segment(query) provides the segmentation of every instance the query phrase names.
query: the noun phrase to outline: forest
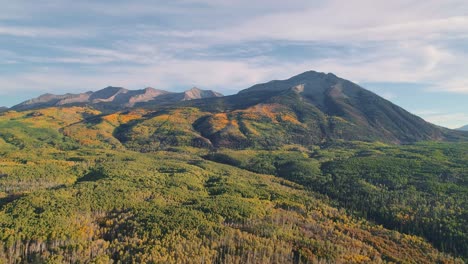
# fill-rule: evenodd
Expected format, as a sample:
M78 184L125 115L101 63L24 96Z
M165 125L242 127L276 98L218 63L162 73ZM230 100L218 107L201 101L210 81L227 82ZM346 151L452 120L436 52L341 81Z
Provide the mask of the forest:
M464 263L468 258L467 202L468 198L468 142L423 142L399 145L389 143L335 140L316 144L301 145L285 142L268 148L247 144L244 148L213 147L198 140L191 125L201 114L198 110L182 109L164 116L141 110L108 115L87 107L70 107L18 112L11 111L0 114L0 262L7 263ZM223 125L224 116L220 115L197 125ZM168 123L167 116L176 116Z

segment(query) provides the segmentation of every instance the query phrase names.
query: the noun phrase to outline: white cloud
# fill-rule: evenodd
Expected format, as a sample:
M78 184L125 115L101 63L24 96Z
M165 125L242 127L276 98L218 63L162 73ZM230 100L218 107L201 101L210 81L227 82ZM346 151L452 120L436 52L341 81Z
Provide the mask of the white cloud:
M448 47L452 41L468 42L468 16L464 16L468 11L468 5L463 1L426 1L424 4L401 0L388 2L376 1L349 1L345 4L341 1L329 1L323 4L301 10L283 11L257 15L234 26L222 25L211 29L165 30L148 26L139 31L138 35L151 36L155 39L162 36L185 43L189 42L191 48L230 44L232 45L260 41L279 41L321 43L322 45L359 46L363 47L362 51L345 57L341 54L318 60L304 57L304 61L316 66L317 71L331 71L357 81L402 82L416 82L433 83L432 87L437 90L458 93L468 93L468 86L464 85L468 80L468 66L465 62L468 57L467 50ZM228 5L224 2L217 5ZM247 4L243 0L240 5ZM273 4L279 3L273 0Z
M235 26L227 28L216 28L217 30L197 32L206 35L215 35L219 38L234 41L245 41L261 39L275 39L295 41L378 41L411 40L431 39L452 34L464 34L468 28L468 17L459 14L465 14L468 9L468 5L462 5L453 10L443 12L444 7L462 3L461 1L426 1L424 5L411 3L407 1L349 1L345 4L341 1L326 1L326 4L318 5L309 8L305 5L302 9L287 12L283 10L265 14L260 14ZM185 36L184 32L176 32L180 35Z
M465 0L429 0L424 2L400 0L390 1L359 0L347 1L306 1L300 0L288 2L271 0L251 1L244 0L232 1L186 0L165 4L149 1L137 2L100 3L93 1L48 1L43 5L20 0L6 2L3 7L6 13L15 13L22 17L29 17L22 22L37 21L41 16L67 12L100 14L107 19L168 14L178 14L176 24L170 27L158 22L136 23L126 22L107 27L81 28L59 28L39 26L0 26L0 35L28 37L35 41L41 38L59 38L82 37L90 40L87 45L70 47L59 44L54 48L65 54L49 54L29 55L17 53L0 56L10 62L48 66L50 70L36 69L0 76L0 89L21 89L35 87L43 89L76 89L80 87L84 89L99 88L110 83L136 88L142 84L170 87L188 83L209 88L239 89L261 81L284 78L310 69L327 72L331 72L356 82L418 82L431 83L434 90L468 94L468 50L450 46L451 41L468 42L468 5ZM305 56L300 62L289 61L283 57L277 59L274 53L247 56L256 53L257 42L270 43L274 46L276 41L310 43L326 46L333 45L351 48L360 47L358 52L331 54L318 58ZM242 44L246 46L253 46L243 50L214 51L214 47ZM109 35L108 43L92 44L95 36ZM236 52L243 52L244 58L231 59ZM233 18L226 22L226 13L230 13ZM73 68L70 64L83 64L78 68ZM203 60L197 57L208 57Z
M307 70L330 72L355 82L399 82L428 84L428 91L453 93L457 96L468 96L468 5L465 0L389 1L362 0L342 1L317 1L297 0L285 2L277 0L239 1L182 0L166 4L150 1L107 3L92 1L44 1L40 3L20 0L3 2L0 17L0 38L16 40L1 46L0 65L17 69L0 72L0 94L50 92L54 93L79 92L99 89L109 85L138 89L148 86L163 89L187 89L193 86L218 90L228 95L257 83L277 79L284 79ZM459 108L452 111L416 112L432 123L454 128L468 123L468 113ZM320 56L304 53L302 58L296 54L295 61L288 57L289 48L294 51L296 42L303 46L338 47L334 50L319 48ZM65 15L72 17L66 23L42 24L43 18ZM387 90L379 94L389 100L399 99L400 95L397 91ZM17 43L26 46L21 49L14 48ZM284 48L277 52L278 43ZM97 21L86 21L93 16Z
M64 29L53 28L49 27L25 27L0 25L0 35L7 35L21 37L33 37L37 38L52 37L58 38L69 37L77 37L79 38L88 37L95 34L91 30L73 29L68 28Z
M203 88L213 89L230 94L259 82L264 82L272 79L287 78L311 66L304 64L292 64L288 63L267 65L269 61L264 59L240 60L192 60L166 59L146 65L124 66L110 66L100 69L100 65L88 66L88 71L79 71L65 68L51 67L37 68L30 72L0 77L1 92L6 93L27 89L31 91L52 92L57 91L61 93L68 92L86 91L91 89L95 90L109 85L122 86L133 89L151 86L162 89L169 89L180 88L181 84L188 88L196 86Z
M467 78L464 76L456 76L458 77L448 79L447 82L443 83L437 84L437 86L431 88L432 91L443 91L456 93L461 94L468 94L468 79L462 79L463 77Z

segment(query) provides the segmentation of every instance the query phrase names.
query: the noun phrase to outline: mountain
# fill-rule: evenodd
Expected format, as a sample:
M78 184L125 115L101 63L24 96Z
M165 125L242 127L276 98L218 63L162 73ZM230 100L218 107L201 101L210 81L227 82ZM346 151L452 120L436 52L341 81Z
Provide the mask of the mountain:
M211 148L227 147L232 148L276 148L288 144L298 144L307 146L340 140L378 141L392 143L407 143L430 140L458 140L468 137L466 133L436 126L427 122L385 99L347 80L338 77L333 74L308 71L285 80L277 80L255 85L234 95L222 97L219 93L193 88L180 94L149 88L133 91L118 87L108 87L99 91L80 94L52 95L48 94L35 98L13 107L14 110L37 109L42 107L74 105L91 105L97 109L105 109L107 113L133 108L140 108L153 112L137 122L120 127L113 132L108 132L119 141L137 149L162 149L173 146L186 145ZM164 124L155 124L155 120L164 120ZM154 127L159 127L158 133L154 134ZM187 111L192 108L197 111ZM170 125L167 129L161 129Z
M255 145L272 146L292 143L301 144L315 144L326 141L339 139L348 140L378 141L398 143L404 143L428 140L454 140L467 135L458 132L436 126L427 122L385 99L347 80L340 78L334 75L310 71L298 75L286 80L278 80L256 85L241 91L235 95L185 103L185 105L196 107L213 114L197 121L194 125L195 129L218 146L230 146L245 147ZM222 114L225 125L220 127L220 118Z
M467 204L468 132L448 130L431 124L357 85L331 74L307 72L288 79L259 84L233 95L224 97L194 88L183 93L172 93L150 88L134 91L116 87L81 94L45 95L28 101L30 110L1 112L0 117L0 258L6 263L307 263L465 263L468 259Z
M196 99L203 99L215 97L223 97L223 94L210 90L202 90L195 87L191 89L180 93L168 93L157 96L150 100L142 101L136 106L147 106L145 107L152 106L156 106L173 104L179 102L188 101Z
M202 90L198 88L195 87L191 89L186 91L183 93L184 97L182 100L183 101L196 99L207 98L216 97L220 97L224 96L220 93L210 90Z
M8 107L0 107L0 112L1 112L5 111L9 109Z
M133 107L139 104L148 102L164 104L173 103L180 101L222 96L222 94L209 90L202 90L197 88L193 88L184 92L178 93L155 89L150 87L140 90L130 90L120 87L112 87L110 86L95 92L89 92L77 94L72 94L68 93L63 95L45 94L33 99L28 100L12 107L13 110L21 111L55 106L78 105L88 105L112 107L116 109Z
M468 131L468 125L464 125L466 126L463 126L457 129L457 130L464 131Z

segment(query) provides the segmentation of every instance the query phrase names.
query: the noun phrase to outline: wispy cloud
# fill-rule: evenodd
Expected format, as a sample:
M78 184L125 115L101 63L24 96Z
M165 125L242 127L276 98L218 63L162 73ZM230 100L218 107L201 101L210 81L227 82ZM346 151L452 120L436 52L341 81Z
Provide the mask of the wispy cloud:
M124 86L130 88L138 88L150 86L166 89L184 89L195 85L201 87L216 89L229 94L258 82L264 82L276 78L286 78L295 74L310 66L302 64L284 64L278 65L272 64L268 66L266 60L233 60L229 61L221 60L190 60L169 59L156 62L150 65L120 66L109 66L104 69L99 69L99 66L93 66L87 71L78 71L55 67L38 68L31 72L18 74L0 78L0 86L3 92L11 92L28 87L42 92L65 91L75 91L80 90L99 89L108 85Z
M96 34L93 31L74 28L69 28L63 29L51 27L34 27L30 26L28 27L10 26L0 25L0 35L7 35L21 37L47 38L53 37L54 38L63 38L67 37L82 38L89 37Z
M468 5L465 0L390 1L354 0L345 2L337 0L323 1L293 0L286 2L277 0L239 1L182 0L170 1L81 1L61 0L36 1L18 0L3 2L0 17L0 63L6 70L0 72L0 93L37 90L55 92L97 89L110 84L138 88L149 85L167 89L178 89L182 86L197 85L230 93L258 82L284 78L310 69L333 73L356 82L424 83L428 92L443 92L465 97L468 91ZM399 93L390 90L380 93L389 99L399 99Z

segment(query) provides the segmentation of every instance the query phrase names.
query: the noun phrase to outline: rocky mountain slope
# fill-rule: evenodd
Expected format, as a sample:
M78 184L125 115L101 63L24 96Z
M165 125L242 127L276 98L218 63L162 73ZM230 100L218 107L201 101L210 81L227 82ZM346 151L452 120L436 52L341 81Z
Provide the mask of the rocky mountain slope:
M175 93L149 88L133 91L117 87L108 87L99 91L80 94L55 95L47 94L15 106L13 110L35 109L53 106L91 105L96 109L106 109L106 114L127 109L145 109L151 113L136 121L117 128L113 135L119 142L139 148L144 146L151 149L185 145L215 148L221 147L240 148L256 147L265 148L273 148L286 144L299 144L307 146L335 140L344 140L377 141L393 143L406 143L429 140L456 140L467 138L466 133L436 126L427 122L385 99L349 81L330 74L308 71L286 80L278 80L255 85L234 95L222 97L219 93L194 88L182 93ZM93 124L103 122L96 119Z
M184 92L178 93L155 89L150 87L140 90L129 90L119 87L107 87L103 89L95 92L89 92L77 94L72 94L68 93L63 95L45 94L33 99L24 102L14 106L10 109L21 111L55 106L80 105L111 106L118 109L121 108L127 108L136 106L140 103L150 102L153 104L158 103L162 103L166 104L181 101L214 97L220 97L222 94L209 90L202 90L195 87Z
M286 80L276 81L256 85L242 91L235 95L186 103L185 105L196 107L213 114L197 121L194 125L195 129L218 145L226 145L226 138L231 138L242 146L263 141L265 146L274 143L286 143L313 144L333 139L376 141L403 143L427 140L453 140L467 136L455 131L439 127L429 123L385 99L349 81L340 78L332 74L327 74L310 71L298 75ZM225 125L221 125L217 121L222 115Z

